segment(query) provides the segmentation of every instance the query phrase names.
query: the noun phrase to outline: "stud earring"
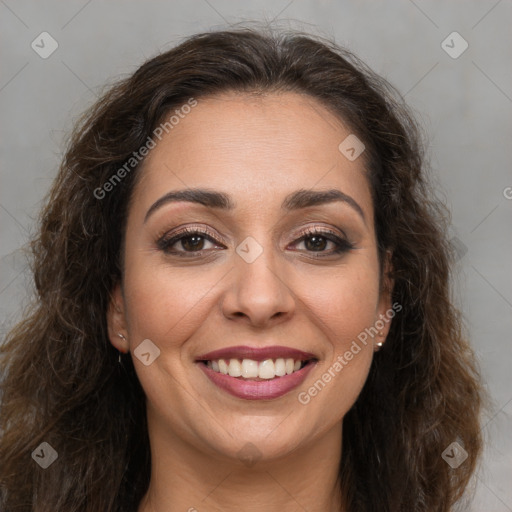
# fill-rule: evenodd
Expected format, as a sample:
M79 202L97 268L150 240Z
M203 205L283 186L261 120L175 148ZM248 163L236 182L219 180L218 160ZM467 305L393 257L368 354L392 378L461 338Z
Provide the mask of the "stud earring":
M380 350L380 349L383 345L383 341L378 341L380 342L376 342L376 351ZM381 331L378 333L380 337L383 337L384 335L383 331Z

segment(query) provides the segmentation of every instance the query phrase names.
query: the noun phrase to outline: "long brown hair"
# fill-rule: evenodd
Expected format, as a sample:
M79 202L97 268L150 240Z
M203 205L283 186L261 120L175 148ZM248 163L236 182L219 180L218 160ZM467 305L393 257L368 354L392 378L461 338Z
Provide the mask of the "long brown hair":
M0 509L4 512L94 512L135 511L149 484L151 462L145 412L145 398L130 357L125 355L121 366L107 335L106 313L113 287L122 279L122 250L127 211L139 167L127 168L126 163L146 142L166 114L191 100L226 91L249 92L293 91L314 97L345 122L365 145L366 164L373 198L379 258L392 251L393 300L404 308L393 320L384 348L375 355L367 382L353 407L344 417L340 484L347 512L448 512L463 493L479 459L481 444L479 414L482 395L475 359L463 335L459 312L452 306L449 281L451 264L445 208L435 199L427 179L420 132L398 92L351 53L322 38L271 29L243 28L195 35L178 46L147 61L132 76L114 85L86 114L76 128L42 213L38 235L32 242L33 268L37 297L31 309L10 332L1 348L0 471ZM44 470L30 458L41 442L46 442L58 452L58 460ZM469 454L466 460L454 469L441 456L454 440ZM124 165L126 171L107 192L104 186Z

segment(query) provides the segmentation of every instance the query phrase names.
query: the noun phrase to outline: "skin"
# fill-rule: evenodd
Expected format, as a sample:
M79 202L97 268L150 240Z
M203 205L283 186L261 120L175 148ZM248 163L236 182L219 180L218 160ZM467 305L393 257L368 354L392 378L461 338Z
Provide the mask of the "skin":
M366 380L377 340L383 342L391 324L387 323L380 339L371 339L306 406L298 402L298 393L311 387L350 347L359 334L390 310L390 282L380 280L371 195L362 157L350 162L337 147L351 132L315 99L294 93L259 95L228 93L204 99L162 139L146 158L140 179L135 188L127 220L123 284L115 288L107 319L112 344L119 350L132 353L143 340L150 339L162 352L148 367L133 356L135 368L147 398L147 412L152 461L151 484L138 512L199 511L340 511L338 469L341 456L342 419L357 398ZM194 361L199 354L234 345L283 345L314 353L319 360L302 385L281 398L253 402L232 396L213 385ZM207 228L217 236L215 243L204 239L202 254L187 259L161 251L156 242L163 235L185 225ZM186 202L164 204L143 221L151 205L169 191L199 187L228 193L237 206L231 212ZM280 207L286 195L299 189L339 189L358 203L366 219L345 202L331 202L286 213ZM329 241L317 251L300 238L306 226L330 229L349 240L355 247L341 254L332 254L334 244ZM264 252L249 264L234 251L248 235L258 241ZM257 448L257 460L252 465L242 461L238 452L250 443ZM192 250L182 239L172 246L178 251Z

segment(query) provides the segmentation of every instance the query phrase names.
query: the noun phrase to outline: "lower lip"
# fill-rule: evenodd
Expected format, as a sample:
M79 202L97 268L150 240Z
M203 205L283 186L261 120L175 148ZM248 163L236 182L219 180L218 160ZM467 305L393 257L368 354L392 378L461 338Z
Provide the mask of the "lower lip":
M242 380L241 378L235 378L215 371L209 368L203 363L197 363L201 369L206 375L215 385L236 397L248 400L267 400L281 397L300 385L305 379L316 363L311 361L301 369L291 374L263 381Z

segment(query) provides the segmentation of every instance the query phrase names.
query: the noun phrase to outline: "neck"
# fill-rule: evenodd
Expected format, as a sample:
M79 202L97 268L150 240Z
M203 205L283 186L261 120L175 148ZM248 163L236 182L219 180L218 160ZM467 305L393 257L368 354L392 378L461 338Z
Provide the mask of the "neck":
M341 423L306 445L279 459L266 460L262 458L251 463L219 457L214 458L179 438L169 435L169 429L148 417L152 462L150 486L139 507L138 512L197 512L222 510L222 512L290 512L300 510L312 512L341 512L340 486L338 477L341 454Z

